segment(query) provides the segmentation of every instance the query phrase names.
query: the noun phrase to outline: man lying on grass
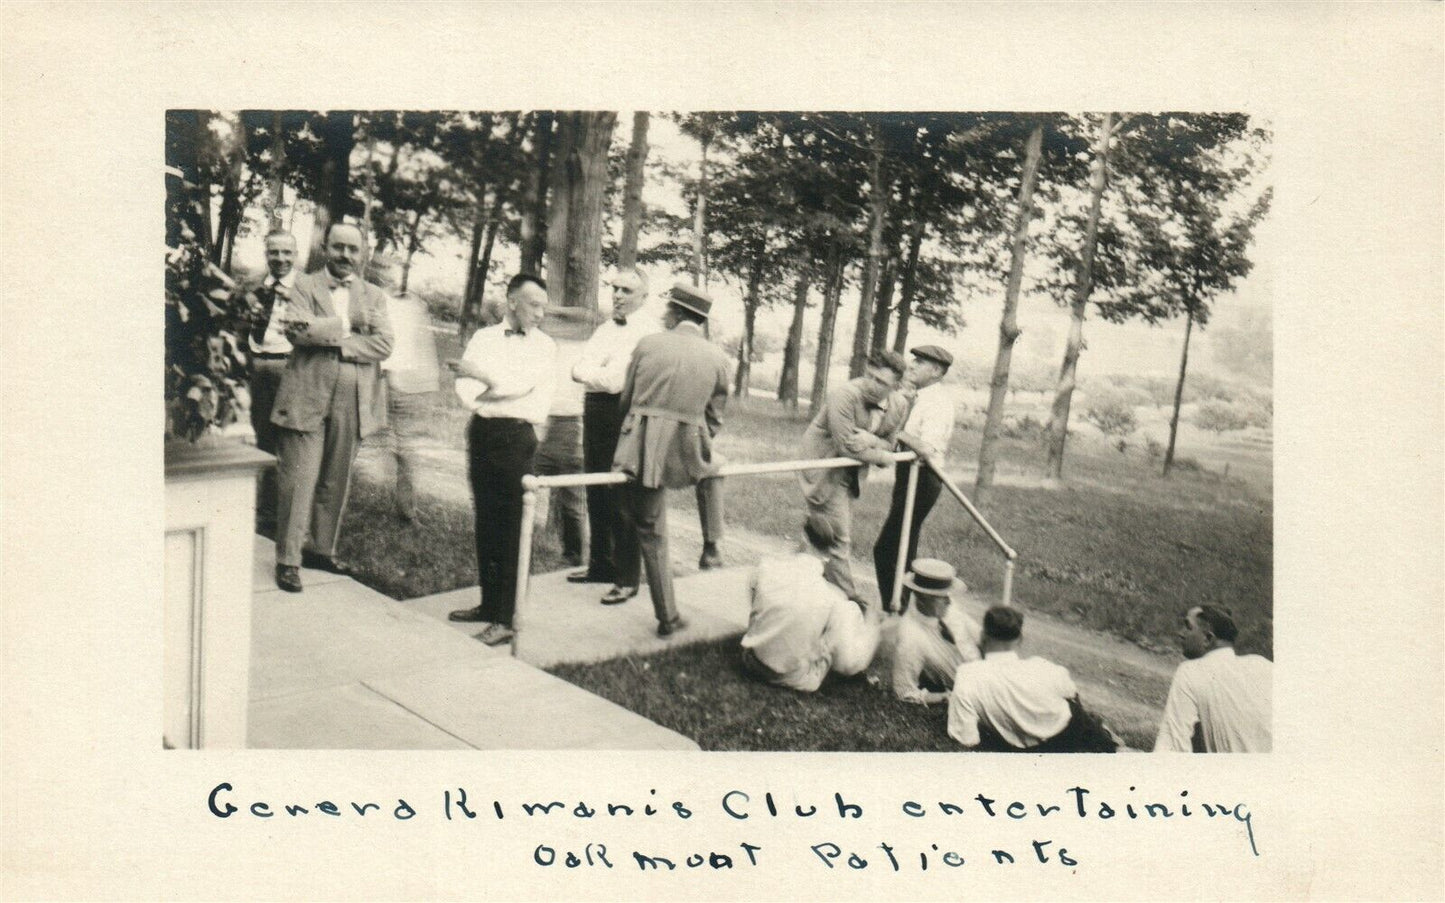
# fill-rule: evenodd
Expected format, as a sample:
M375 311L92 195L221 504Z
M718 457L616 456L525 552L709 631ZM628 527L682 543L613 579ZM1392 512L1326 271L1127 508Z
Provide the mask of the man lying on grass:
M850 599L840 583L852 583L840 572L830 554L837 540L837 531L825 514L811 513L804 526L805 541L795 555L766 559L757 566L750 586L751 608L748 628L741 640L743 664L749 673L771 684L806 692L816 691L830 671L844 677L857 675L868 669L878 648L881 632L881 610Z

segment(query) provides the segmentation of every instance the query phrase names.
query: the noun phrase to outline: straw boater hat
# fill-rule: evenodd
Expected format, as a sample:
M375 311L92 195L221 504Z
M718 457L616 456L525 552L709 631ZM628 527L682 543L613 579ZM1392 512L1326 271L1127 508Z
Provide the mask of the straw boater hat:
M667 299L669 303L696 313L705 319L709 317L713 299L699 289L684 282L679 281L674 284L667 295Z
M921 558L914 560L909 571L903 579L903 585L918 594L930 596L945 597L956 591L962 591L968 589L963 581L957 578L955 568L946 562L938 559Z

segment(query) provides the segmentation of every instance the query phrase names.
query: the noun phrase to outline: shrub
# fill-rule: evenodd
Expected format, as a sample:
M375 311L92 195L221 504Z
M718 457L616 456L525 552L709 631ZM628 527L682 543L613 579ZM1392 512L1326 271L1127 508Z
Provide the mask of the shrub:
M1084 416L1085 421L1095 426L1106 436L1125 437L1133 433L1138 426L1132 406L1117 395L1102 395L1090 400Z
M1192 422L1197 427L1218 434L1230 431L1240 430L1250 425L1250 419L1244 407L1216 399L1200 402L1192 418Z
M1005 420L1001 427L1001 433L1004 437L1012 439L1035 440L1041 439L1046 430L1046 425L1029 415L1009 420Z

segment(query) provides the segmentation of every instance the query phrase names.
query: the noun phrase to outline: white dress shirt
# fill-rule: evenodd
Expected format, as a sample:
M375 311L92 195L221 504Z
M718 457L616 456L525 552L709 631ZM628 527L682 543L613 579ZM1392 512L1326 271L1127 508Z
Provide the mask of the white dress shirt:
M981 741L977 723L982 719L1010 744L1019 748L1029 748L1055 736L1068 725L1071 715L1068 699L1077 696L1077 690L1066 668L1041 658L1020 659L1015 651L993 651L979 661L964 663L956 672L948 716L948 734L967 748L977 746Z
M978 622L959 609L958 605L949 605L939 619L920 613L915 604L901 618L898 626L892 672L892 682L895 695L902 701L923 704L942 702L950 698L947 691L929 691L920 687L924 676L939 686L951 687L957 669L966 662L979 660L981 656L978 647L980 628ZM945 626L951 639L943 634Z
M487 377L486 384L467 377L457 377L455 390L462 403L478 416L486 418L517 418L539 425L546 422L554 390L555 342L538 328L508 335L513 329L505 322L477 330L467 345L462 358L479 367ZM515 397L504 400L479 399L488 389L488 383L501 394Z
M555 361L553 371L554 393L549 415L555 417L581 417L584 407L584 388L572 379L573 368L581 356L586 345L586 341L557 337L552 337L556 347Z
M330 277L333 284L330 294L331 301L334 309L341 322L341 337L345 339L351 335L350 301L350 284L352 279L356 278L354 274L345 280L338 280L334 276Z
M917 391L909 417L903 430L920 439L932 448L933 460L941 470L945 467L947 450L953 433L955 416L955 406L950 393L940 382Z
M262 341L259 345L253 339L248 339L252 353L289 354L292 350L292 346L281 326L281 319L285 316L286 302L278 297L272 307ZM297 271L293 269L279 279L268 276L264 284L267 289L273 291L278 283L288 290L294 288Z
M625 327L610 318L599 325L585 346L571 374L572 379L582 384L586 391L613 394L621 393L630 361L637 344L642 337L660 331L661 326L655 317L646 315L641 311L635 311L628 318Z
M1200 658L1183 662L1173 678L1154 751L1191 752L1195 724L1200 725L1206 752L1270 752L1272 747L1272 662L1258 655L1237 655L1232 647L1222 647L1210 651Z
M823 576L824 562L811 555L801 554L766 559L758 565L753 578L749 626L740 644L777 675L776 684L805 692L816 691L830 670L847 677L861 672L872 662L880 637L879 624L867 620L857 605Z

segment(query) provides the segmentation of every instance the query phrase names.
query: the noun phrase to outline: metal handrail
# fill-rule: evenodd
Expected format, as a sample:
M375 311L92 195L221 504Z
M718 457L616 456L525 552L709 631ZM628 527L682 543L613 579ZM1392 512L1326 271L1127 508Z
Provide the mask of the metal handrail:
M536 506L536 491L542 489L625 484L631 480L630 475L620 472L548 475L524 475L521 480L523 491L517 578L514 601L514 633L511 645L512 654L516 656L520 625L520 616L528 588ZM869 465L852 457L823 458L722 465L714 476L721 477L755 475L828 469L856 468ZM1002 591L1002 605L1010 605L1016 553L956 485L929 459L922 462L931 470L985 532L1005 557L1005 570ZM916 465L909 468L891 604L894 610L899 610L919 469ZM910 451L888 453L889 460L896 464L920 461L917 454Z

